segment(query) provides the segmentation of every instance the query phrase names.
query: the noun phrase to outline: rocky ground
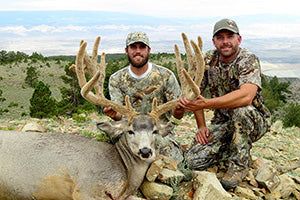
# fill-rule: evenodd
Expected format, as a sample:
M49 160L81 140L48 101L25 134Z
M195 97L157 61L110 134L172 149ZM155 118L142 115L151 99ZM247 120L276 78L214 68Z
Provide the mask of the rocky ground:
M270 188L251 185L255 180L248 176L248 184L252 187L251 191L253 192L257 191L254 196L242 196L237 195L238 191L231 191L233 196L239 199L300 199L300 146L300 128L294 127L286 129L282 128L282 123L279 121L272 125L271 130L260 140L253 144L252 155L253 160L256 160L258 166L267 165L268 167L262 169L273 169L272 174L277 176L284 175L295 181L292 192L287 196L277 194L279 193L270 195ZM71 118L59 117L55 119L33 119L33 118L13 120L5 119L0 119L0 130L14 130L21 131L32 124L36 124L43 132L57 132L78 134L93 138L97 140L104 141L108 138L96 128L96 122L110 120L106 117L92 113L88 115L82 114ZM176 134L176 138L184 147L188 148L190 145L194 137L194 133L197 132L195 119L191 116L186 116L180 120L173 120L178 124L175 129ZM211 116L211 112L206 112L206 116L209 120ZM188 197L182 198L180 199L188 199ZM253 173L258 173L253 170ZM259 188L255 190L252 188ZM268 172L264 172L265 175Z

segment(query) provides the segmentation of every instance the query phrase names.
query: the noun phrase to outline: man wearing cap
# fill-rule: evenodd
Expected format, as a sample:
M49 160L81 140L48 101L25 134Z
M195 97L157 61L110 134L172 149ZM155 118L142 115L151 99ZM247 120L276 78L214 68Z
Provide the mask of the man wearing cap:
M192 101L185 99L181 99L180 105L187 111L193 111L195 115L198 127L198 131L195 136L195 144L186 152L185 157L189 167L194 169L203 170L211 166L218 164L225 164L227 170L224 176L221 180L223 187L228 190L236 187L243 179L247 175L251 160L250 151L252 144L263 136L269 128L267 119L271 115L263 103L261 91L261 73L259 60L256 55L244 48L239 47L242 41L237 24L233 20L227 19L222 19L216 23L214 27L212 40L216 49L207 51L204 56L206 64L211 67L205 72L201 86L201 92L208 86L210 92L211 98L207 99L200 95L196 100ZM203 109L210 109L214 110L214 116L211 121L209 129L206 125Z
M111 99L112 100L121 104L125 104L125 96L128 95L131 103L138 113L146 114L152 110L152 102L154 98L157 98L158 105L170 101L179 97L181 93L179 85L173 72L166 68L147 61L151 50L148 37L145 32L139 32L135 31L128 34L126 41L125 54L126 52L130 65L124 68L111 75L109 82L109 91ZM162 141L157 141L158 147L155 149L158 149L159 153L173 158L179 162L183 160L182 152L172 135L170 135L163 138L158 138ZM184 111L181 107L178 107L173 110L162 115L160 119L166 122L170 120L171 114L176 118L179 119L183 117ZM122 119L122 115L108 107L104 109L104 113L111 118L117 121Z

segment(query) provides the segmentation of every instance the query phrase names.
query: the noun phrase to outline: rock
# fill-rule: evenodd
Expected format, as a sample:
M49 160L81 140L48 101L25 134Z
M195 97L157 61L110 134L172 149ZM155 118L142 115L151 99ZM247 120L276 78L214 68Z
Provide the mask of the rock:
M162 168L157 178L160 181L171 186L175 186L181 182L184 178L185 177L183 173L181 171L177 170L176 171L165 168Z
M274 192L278 192L280 195L279 199L280 198L286 199L287 198L291 195L296 188L296 186L294 182L288 175L284 174L283 174L279 176L280 182L280 183L276 189L275 188Z
M293 192L293 194L297 200L300 200L300 192L295 189Z
M146 174L146 176L147 180L151 182L155 181L155 180L161 171L163 167L164 164L162 160L155 160L151 165L148 170Z
M262 193L260 188L254 188L252 189L254 193L257 197L258 197L262 198L264 195L264 193Z
M177 189L177 193L176 200L193 200L195 190L193 188L193 184L190 180L190 182L183 182L178 185Z
M177 161L171 158L160 154L161 155L157 155L156 157L157 161L158 159L163 161L164 167L165 168L172 170L177 170L177 165L178 165Z
M254 193L251 189L247 188L239 187L240 186L236 187L235 192L235 194L239 196L240 197L253 200L257 199L256 195Z
M47 131L46 128L45 128L41 125L36 122L32 121L34 122L30 122L25 125L22 129L23 132L45 132Z
M194 200L219 199L231 199L232 196L228 193L225 190L217 178L215 173L204 171L195 171L193 174L193 187L195 190L194 196Z
M262 167L266 167L269 165L265 163L269 162L265 159L261 158L258 158L254 160L252 166L252 168L257 169Z
M145 197L149 200L168 200L172 197L173 193L173 189L170 187L164 184L153 182L152 182L145 180L141 186L140 187L141 190Z
M294 183L300 184L300 177L290 177L296 182Z
M146 199L133 196L130 196L125 199L127 200L146 200Z
M280 199L281 195L279 191L273 191L272 193L268 193L263 197L267 200L276 200L281 199L281 197Z
M279 185L280 181L279 177L278 177L273 169L269 167L259 167L255 172L254 177L255 175L255 179L259 184L259 185L267 189L271 192L273 192L276 188Z
M250 169L246 178L246 179L249 183L251 185L257 188L258 186L258 184L256 180L255 179L254 174L253 176L253 171L254 170Z
M229 193L225 194L219 190L211 184L207 184L209 185L206 185L202 188L201 189L199 188L195 191L193 200L205 200L209 199L214 200L230 200L232 199L230 194Z

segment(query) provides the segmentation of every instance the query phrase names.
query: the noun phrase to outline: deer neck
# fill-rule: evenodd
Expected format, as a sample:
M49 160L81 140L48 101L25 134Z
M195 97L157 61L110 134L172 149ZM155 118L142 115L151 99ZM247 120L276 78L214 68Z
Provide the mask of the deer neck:
M149 167L149 163L146 162L142 160L137 156L135 155L130 151L125 137L122 135L118 142L115 145L118 152L123 162L127 172L127 184L126 188L123 192L122 196L127 198L127 195L131 194L139 188Z
M134 166L139 165L139 166L143 163L147 164L137 156L132 153L129 149L129 147L127 143L126 139L124 135L122 135L118 142L115 145L118 152L124 164L127 171L128 171L134 167Z

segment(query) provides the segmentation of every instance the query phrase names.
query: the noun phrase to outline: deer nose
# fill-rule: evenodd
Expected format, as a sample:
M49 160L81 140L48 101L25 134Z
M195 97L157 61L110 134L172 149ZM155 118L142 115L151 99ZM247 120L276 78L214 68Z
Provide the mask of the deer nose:
M144 158L149 158L152 154L152 150L148 148L145 147L139 150L139 154Z

